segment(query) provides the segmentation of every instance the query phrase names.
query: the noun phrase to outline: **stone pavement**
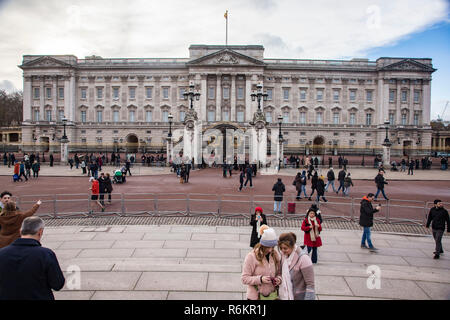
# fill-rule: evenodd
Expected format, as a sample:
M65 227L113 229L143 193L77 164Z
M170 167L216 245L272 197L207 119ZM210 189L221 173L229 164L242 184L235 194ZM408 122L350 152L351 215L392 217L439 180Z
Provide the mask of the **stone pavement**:
M434 181L438 180L445 181L450 181L450 170L443 171L438 169L428 170L420 170L414 170L414 175L407 175L407 172L393 172L386 170L385 178L391 180L427 180ZM46 176L79 177L83 176L81 168L77 169L75 167L71 170L69 166L64 166L56 165L50 168L47 162L41 165L40 176ZM131 168L132 176L138 176L159 175L172 174L169 167L149 167L136 164ZM351 173L352 179L373 180L379 170L369 167L364 168L347 166L347 170ZM273 169L259 169L260 174L265 175L271 175L294 176L303 169L282 168L279 172ZM13 167L9 168L0 164L0 176L12 176L13 172ZM112 166L103 166L103 172L110 173L119 168ZM326 177L328 170L328 166L323 167L319 167L318 172ZM340 169L336 166L334 169L336 176Z
M251 226L150 225L116 225L112 226L70 226L46 227L41 244L54 250L66 275L66 284L63 290L55 293L56 299L102 300L106 299L199 300L245 300L246 287L241 284L241 273L243 260L249 251ZM443 240L445 254L438 260L433 260L434 242L430 236L414 236L373 232L373 242L380 250L376 254L360 248L361 231L351 230L324 230L322 234L324 245L318 251L319 261L315 268L316 293L319 300L334 299L439 299L450 300L450 239L446 236ZM369 289L367 285L368 276L367 266L377 265L381 271L381 289ZM296 232L299 244L303 244L303 233L297 228L275 227L277 234L289 231ZM75 275L66 272L69 266L77 266L81 269L79 289Z

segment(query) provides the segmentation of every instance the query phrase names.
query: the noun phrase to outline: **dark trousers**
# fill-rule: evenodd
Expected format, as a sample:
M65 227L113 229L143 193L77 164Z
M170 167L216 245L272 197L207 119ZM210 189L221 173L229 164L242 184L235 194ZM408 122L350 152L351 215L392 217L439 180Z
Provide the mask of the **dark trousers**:
M444 230L438 230L432 229L433 238L434 238L436 245L435 250L435 254L440 255L438 254L443 253L442 244L442 239L444 232Z
M33 171L33 178L38 178L38 171Z
M315 247L312 247L308 246L307 249L308 247L308 252L309 254L312 250L312 255L311 257L312 263L317 263L318 256L317 249L319 248Z
M343 193L344 191L344 181L339 181L340 184L338 189L337 189L336 193L340 193L339 192L342 188Z
M20 181L21 180L21 176L23 176L26 180L27 182L28 180L28 179L24 172L20 172L19 177Z
M129 173L130 176L132 176L130 169L131 168L126 168L126 173Z
M413 172L414 168L408 168L408 175L411 175L409 174L413 175Z
M100 193L99 198L100 203L104 206L104 196L105 194L104 193Z
M312 191L309 197L311 197L314 193L316 191L316 187L312 187L312 189L311 187Z
M244 184L244 186L246 186L248 181L250 181L250 187L252 187L252 179L251 175L249 176L247 176L247 178Z

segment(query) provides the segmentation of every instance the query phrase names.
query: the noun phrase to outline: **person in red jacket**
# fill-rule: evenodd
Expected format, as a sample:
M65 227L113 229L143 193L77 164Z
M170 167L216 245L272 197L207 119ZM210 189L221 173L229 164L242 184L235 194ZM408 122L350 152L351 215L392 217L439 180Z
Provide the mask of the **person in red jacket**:
M318 256L317 251L318 247L322 246L322 242L320 237L320 233L322 229L320 222L316 217L316 212L310 209L302 224L301 230L305 232L304 237L304 243L308 249L309 254L312 250L312 255L311 259L314 264L317 263Z
M92 176L89 180L92 184L90 189L91 191L91 200L96 202L103 212L104 212L104 206L100 203L99 198L99 182L93 177ZM90 210L90 214L92 214L94 210Z

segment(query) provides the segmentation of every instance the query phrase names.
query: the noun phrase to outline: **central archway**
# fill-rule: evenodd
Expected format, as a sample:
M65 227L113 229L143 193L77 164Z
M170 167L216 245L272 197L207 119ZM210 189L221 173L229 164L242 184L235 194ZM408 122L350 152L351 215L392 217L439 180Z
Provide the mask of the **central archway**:
M209 128L211 129L215 129L220 131L222 136L221 137L221 141L223 149L223 155L222 160L224 164L226 162L227 156L226 152L227 148L226 133L227 130L236 130L239 128L235 126L228 123L222 123ZM236 150L238 141L234 140L234 147ZM208 128L204 130L208 130Z
M127 136L127 143L126 145L127 153L137 153L138 151L139 141L137 136L133 134L131 134Z
M325 140L323 136L316 136L313 141L313 155L323 155L324 153L324 148Z

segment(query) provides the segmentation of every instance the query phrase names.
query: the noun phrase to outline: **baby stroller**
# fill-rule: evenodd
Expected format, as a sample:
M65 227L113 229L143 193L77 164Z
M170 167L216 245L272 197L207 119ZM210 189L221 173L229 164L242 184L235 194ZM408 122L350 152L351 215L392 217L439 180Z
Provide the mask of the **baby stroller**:
M13 177L13 181L15 182L19 180L19 176L16 174L14 174Z
M111 182L116 183L117 183L121 184L125 182L124 181L121 170L115 170L114 173L113 177L113 181Z

